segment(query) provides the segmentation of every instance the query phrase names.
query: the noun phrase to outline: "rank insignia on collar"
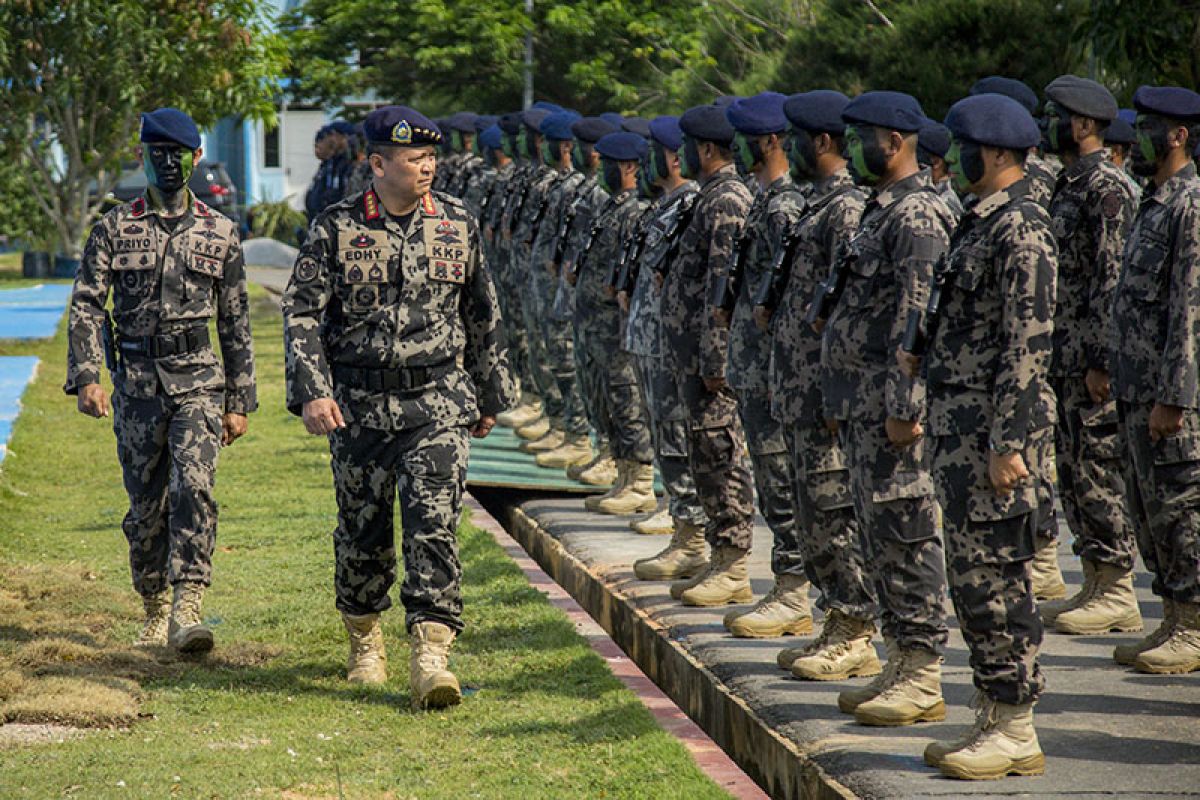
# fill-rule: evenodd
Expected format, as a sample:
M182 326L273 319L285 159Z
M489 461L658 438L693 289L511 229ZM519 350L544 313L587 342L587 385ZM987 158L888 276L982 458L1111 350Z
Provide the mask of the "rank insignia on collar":
M431 194L425 194L421 201L422 210L425 215L434 216L438 214L438 208Z
M349 242L350 245L356 248L365 248L375 244L375 240L365 234L360 234Z
M138 197L133 202L131 206L131 213L135 218L143 216L146 212L146 202L144 197Z
M368 220L373 220L380 217L379 204L378 198L373 189L368 189L364 195L364 206L365 218Z
M391 134L391 142L402 145L411 145L413 132L408 121L402 120L393 127Z
M194 212L197 216L206 217L212 216L210 210L207 205L198 199L194 199Z

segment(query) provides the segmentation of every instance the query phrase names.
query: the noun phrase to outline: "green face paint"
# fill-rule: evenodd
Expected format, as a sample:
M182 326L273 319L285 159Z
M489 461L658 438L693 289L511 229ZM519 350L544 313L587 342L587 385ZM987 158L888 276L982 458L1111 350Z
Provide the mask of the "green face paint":
M186 185L194 170L194 152L177 145L148 145L143 151L143 167L148 183L166 195L173 195L181 190Z
M528 137L525 129L523 126L518 133L516 139L516 152L522 155L520 157L525 157L528 152Z
M879 182L882 170L877 162L882 158L886 168L886 161L877 143L874 139L874 129L869 129L865 132L873 138L869 145L864 141L863 134L857 126L847 126L845 134L845 140L850 170L857 183L868 185L874 185ZM869 154L868 150L874 151Z
M558 159L553 151L550 140L544 139L542 143L541 152L541 156L543 164L548 167L556 167L558 164Z
M460 131L454 130L451 133L450 139L451 149L455 152L462 152L463 150L462 135Z
M951 177L952 184L958 192L963 193L968 192L970 183L967 178L962 164L960 143L952 140L951 146L944 157L946 165Z
M751 172L755 164L755 157L749 141L742 133L736 133L733 142L733 148L740 166L744 172Z

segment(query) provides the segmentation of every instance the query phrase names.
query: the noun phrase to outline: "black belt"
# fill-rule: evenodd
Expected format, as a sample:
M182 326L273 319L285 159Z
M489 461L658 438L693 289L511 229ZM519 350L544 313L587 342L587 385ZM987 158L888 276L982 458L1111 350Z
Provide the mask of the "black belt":
M124 353L144 355L152 358L156 358L193 352L209 345L210 338L207 326L199 326L176 333L142 337L127 337L118 335L118 347Z
M406 391L421 388L453 372L458 367L453 359L437 365L390 368L362 368L339 364L332 365L332 373L335 384L374 392L395 391Z

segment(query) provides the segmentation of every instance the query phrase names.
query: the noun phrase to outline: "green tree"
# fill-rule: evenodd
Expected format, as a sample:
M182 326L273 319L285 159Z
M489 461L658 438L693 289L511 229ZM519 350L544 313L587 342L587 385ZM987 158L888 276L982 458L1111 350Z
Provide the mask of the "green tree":
M1173 0L1093 0L1080 17L1075 30L1075 45L1080 60L1090 59L1101 79L1112 88L1123 103L1128 103L1137 87L1144 84L1174 85L1194 88L1200 85L1200 2Z
M123 158L128 158L135 141L140 111L171 104L189 112L202 127L232 113L271 119L284 57L282 45L268 30L260 0L164 0L154 3L137 0L11 0L0 5L0 77L6 90L0 94L0 138L18 150L27 185L40 212L53 224L57 246L63 253L77 254L103 195L115 185Z

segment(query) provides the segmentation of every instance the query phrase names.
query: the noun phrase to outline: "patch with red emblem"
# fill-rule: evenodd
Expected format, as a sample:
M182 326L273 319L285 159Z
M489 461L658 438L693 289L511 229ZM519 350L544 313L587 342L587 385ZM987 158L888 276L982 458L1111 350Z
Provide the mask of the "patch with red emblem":
M424 220L423 239L428 266L427 275L430 280L460 284L465 283L470 251L467 222L445 219L431 218Z
M338 259L342 266L346 283L383 283L387 281L389 262L395 254L395 246L385 232L355 228L350 230L342 229L338 231Z

